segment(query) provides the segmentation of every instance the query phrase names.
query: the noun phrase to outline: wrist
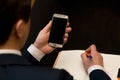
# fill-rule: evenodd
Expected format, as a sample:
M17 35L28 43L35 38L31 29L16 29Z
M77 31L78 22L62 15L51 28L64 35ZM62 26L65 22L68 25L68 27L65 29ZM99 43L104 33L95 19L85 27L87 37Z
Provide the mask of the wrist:
M42 58L43 58L45 54L37 48L37 47L32 44L31 44L27 50L36 60L40 61L41 59Z
M92 71L97 70L98 70L98 69L106 72L106 70L104 69L105 68L99 65L94 65L90 67L89 67L87 71L89 75Z
M42 48L39 44L35 43L31 44L35 47L44 54L46 53L42 50Z

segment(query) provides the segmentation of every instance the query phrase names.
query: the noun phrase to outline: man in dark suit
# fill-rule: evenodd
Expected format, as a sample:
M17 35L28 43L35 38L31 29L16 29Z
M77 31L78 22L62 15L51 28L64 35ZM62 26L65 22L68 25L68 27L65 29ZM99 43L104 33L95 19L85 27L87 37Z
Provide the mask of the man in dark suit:
M71 75L69 75L69 73L64 70L60 69L62 70L57 69L49 68L34 66L23 57L21 51L19 50L23 47L29 33L30 25L30 20L31 4L31 0L0 0L0 38L0 80L71 80L73 79ZM49 33L52 22L50 21L48 25L40 32L40 36L35 40L38 40L40 44L40 46L37 42L33 45L35 46L43 52L45 53L46 53L48 49L49 53L55 49L49 46L45 44L47 43L43 43L47 41L43 40L44 38L47 39L48 39ZM66 42L68 37L68 32L72 29L68 28L66 30L65 38L64 42ZM44 49L47 49L46 52L44 52ZM42 40L44 41L42 43ZM40 52L39 50L38 52Z
M54 50L54 48L49 46L47 42L48 42L49 35L50 29L52 22L50 21L48 25L40 31L37 38L33 44L28 48L28 54L26 53L27 55L25 60L20 51L20 50L23 46L26 40L29 33L30 24L30 20L29 18L31 10L31 0L0 0L0 28L1 26L0 33L0 80L71 80L73 79L71 75L69 75L69 73L64 70L49 68L41 67L37 66L33 66L34 63L39 63L40 60L44 55L49 53ZM90 74L90 79L93 80L98 80L96 76L98 76L105 75L99 80L105 80L110 80L109 76L102 70L99 69L99 70L94 69ZM71 30L70 26L66 29L66 33L64 39L64 43L67 42L68 34ZM34 61L30 60L32 57ZM92 53L92 48L91 51ZM28 60L26 60L27 58ZM29 62L27 61L29 60Z

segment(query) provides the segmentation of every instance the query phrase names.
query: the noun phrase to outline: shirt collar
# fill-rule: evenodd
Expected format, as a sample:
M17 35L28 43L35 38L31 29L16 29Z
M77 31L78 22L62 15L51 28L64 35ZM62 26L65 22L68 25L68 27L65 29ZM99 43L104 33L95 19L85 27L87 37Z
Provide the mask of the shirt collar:
M22 56L22 55L21 51L17 50L4 49L0 49L0 54L13 54L17 55Z

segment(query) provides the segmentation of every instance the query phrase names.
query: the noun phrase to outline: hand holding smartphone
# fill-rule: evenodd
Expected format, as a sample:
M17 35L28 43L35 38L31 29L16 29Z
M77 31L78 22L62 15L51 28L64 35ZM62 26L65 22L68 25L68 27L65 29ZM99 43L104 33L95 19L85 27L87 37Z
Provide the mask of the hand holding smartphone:
M50 32L49 41L48 42L50 46L58 48L62 48L63 47L64 37L65 32L68 20L68 15L60 14L55 14L57 13L53 14L52 21L52 27Z

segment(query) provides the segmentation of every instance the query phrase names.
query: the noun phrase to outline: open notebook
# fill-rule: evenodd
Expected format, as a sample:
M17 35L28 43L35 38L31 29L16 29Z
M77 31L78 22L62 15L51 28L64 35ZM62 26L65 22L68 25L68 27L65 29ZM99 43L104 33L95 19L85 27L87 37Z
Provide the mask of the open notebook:
M82 62L81 57L80 55L85 51L83 50L65 50L67 51L63 51L59 52L58 56L53 67L55 68L64 69L68 71L72 76L73 74L74 80L89 80L89 77L84 68ZM118 69L120 68L120 55L105 54L101 53L103 56L105 69L106 69L112 79L113 80L117 80Z

